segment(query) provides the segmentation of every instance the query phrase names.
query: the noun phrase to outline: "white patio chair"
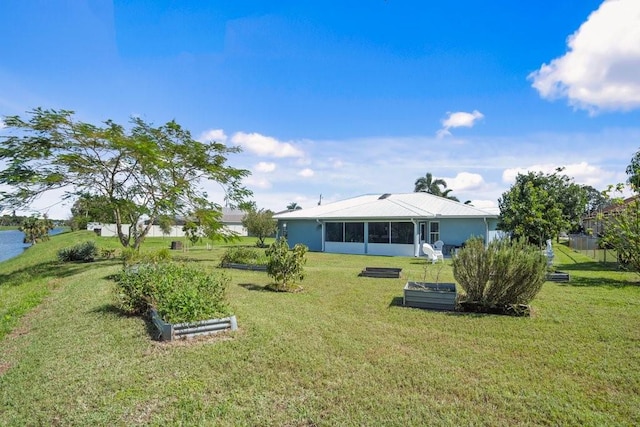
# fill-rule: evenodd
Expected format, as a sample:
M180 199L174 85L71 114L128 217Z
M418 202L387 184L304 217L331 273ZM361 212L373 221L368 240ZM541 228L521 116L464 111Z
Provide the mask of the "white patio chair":
M423 243L422 248L424 254L426 255L427 259L431 260L433 264L437 262L438 258L438 257L434 249L431 245L427 243Z
M439 259L442 259L444 262L443 250L444 242L441 240L439 240L435 242L434 241L433 246L434 250Z

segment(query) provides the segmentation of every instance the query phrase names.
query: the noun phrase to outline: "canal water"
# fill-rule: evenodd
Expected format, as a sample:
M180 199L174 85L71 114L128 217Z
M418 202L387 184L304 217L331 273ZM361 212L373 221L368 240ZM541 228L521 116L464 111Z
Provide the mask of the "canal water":
M21 231L15 230L0 230L0 262L14 257L19 255L31 245L23 243L24 235ZM58 234L64 230L61 228L57 228L50 231L50 235Z

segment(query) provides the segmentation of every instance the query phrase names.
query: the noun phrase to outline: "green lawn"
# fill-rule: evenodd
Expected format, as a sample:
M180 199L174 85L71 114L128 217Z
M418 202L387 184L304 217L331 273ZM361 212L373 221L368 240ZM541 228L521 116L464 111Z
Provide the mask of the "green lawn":
M27 251L19 257L0 264L0 323L5 335L0 342L0 425L272 425L276 426L347 425L640 425L640 288L637 275L597 263L562 246L556 247L557 269L571 273L570 284L546 283L533 304L532 318L445 313L400 307L404 282L422 279L424 259L356 256L309 253L303 292L295 294L274 293L262 289L270 281L264 273L233 270L228 296L240 328L237 332L213 339L167 344L151 340L152 327L141 318L123 316L113 305L111 276L121 268L117 261L62 265L55 262L56 249L94 238L101 247L117 247L116 239L100 239L87 232L63 234ZM215 245L211 251L200 247L178 256L197 260L203 269L214 271L225 245ZM402 279L380 279L357 277L363 266L403 267ZM144 244L150 248L168 247L169 239L155 239ZM448 262L440 277L443 282L454 279Z

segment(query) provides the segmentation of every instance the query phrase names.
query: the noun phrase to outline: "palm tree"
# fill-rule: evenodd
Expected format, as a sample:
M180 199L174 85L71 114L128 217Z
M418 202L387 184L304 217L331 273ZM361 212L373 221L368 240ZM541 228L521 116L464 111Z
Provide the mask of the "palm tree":
M299 210L303 208L300 206L295 202L291 202L288 206L287 204L287 209L291 211L295 210Z
M414 192L424 192L438 196L442 196L443 192L442 188L446 189L447 187L446 181L442 179L433 179L433 175L428 171L425 176L418 178L415 182L415 187Z

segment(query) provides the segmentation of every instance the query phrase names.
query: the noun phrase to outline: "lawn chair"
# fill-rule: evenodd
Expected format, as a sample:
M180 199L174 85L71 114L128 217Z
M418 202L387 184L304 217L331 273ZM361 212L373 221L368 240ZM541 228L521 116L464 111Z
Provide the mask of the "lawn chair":
M437 241L433 243L433 248L438 258L444 260L443 252L444 242L440 240Z
M428 257L426 258L432 261L432 264L436 263L438 259L438 255L437 255L435 250L434 249L431 245L427 243L423 243L422 248L423 252Z

